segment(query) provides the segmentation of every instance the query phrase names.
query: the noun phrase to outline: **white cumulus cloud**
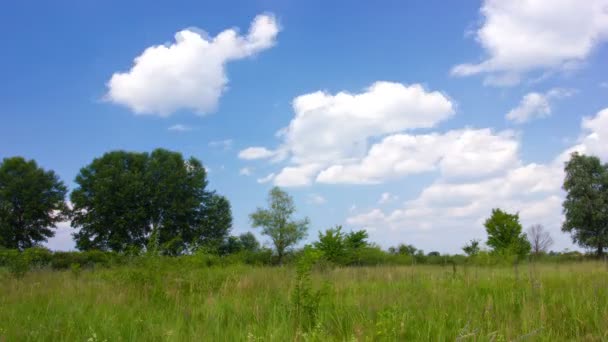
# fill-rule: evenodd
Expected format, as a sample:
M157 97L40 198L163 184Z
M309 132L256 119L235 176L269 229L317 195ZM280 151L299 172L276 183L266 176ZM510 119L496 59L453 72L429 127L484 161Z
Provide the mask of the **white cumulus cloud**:
M361 213L351 213L347 220L348 224L369 229L378 240L389 244L397 237L405 233L419 238L418 242L432 246L434 241L426 239L438 233L447 238L460 240L463 244L468 240L483 236L483 222L493 208L499 207L511 212L519 212L524 227L538 222L550 230L560 245L565 246L570 244L568 237L560 232L561 223L563 219L562 210L563 193L561 187L564 176L563 167L570 154L575 151L598 156L603 159L608 157L608 107L592 117L583 119L581 125L582 132L577 144L567 149L547 164L541 164L516 162L510 165L503 165L504 171L487 175L479 179L453 179L441 176L421 191L417 197L406 202L403 207L395 210L385 211L379 208L373 208Z
M568 69L585 60L596 46L608 38L608 0L485 0L480 11L483 18L482 24L476 33L476 39L488 56L479 63L470 63L457 65L452 70L452 75L465 76L483 73L487 74L486 83L500 85L512 85L518 83L525 74L532 71L544 71Z
M251 147L240 152L239 157L243 159L277 158L281 159L288 158L290 164L280 171L275 179L275 184L282 186L301 186L311 184L320 171L337 163L347 163L361 159L368 153L368 140L405 130L433 127L454 114L455 105L447 96L440 92L427 90L419 84L408 85L390 82L376 82L361 93L355 94L344 92L333 94L319 91L299 96L293 100L293 108L295 115L287 127L281 129L279 135L284 142L274 151L261 147Z
M164 45L151 46L135 59L132 68L125 72L115 72L107 83L108 91L106 97L109 101L128 107L137 114L152 114L162 116L168 116L181 109L190 109L201 115L214 110L228 82L225 67L227 62L248 57L273 46L280 28L273 15L259 15L254 19L247 35L239 35L236 29L228 29L213 37L194 29L186 29L175 33L175 42Z
M544 93L531 92L525 95L522 99L518 106L507 113L506 119L516 123L524 123L534 119L548 117L552 111L552 101L558 99L570 96L575 92L569 89L564 89L556 88Z
M248 148L241 150L237 156L241 159L248 160L263 159L267 159L272 157L276 155L276 152L268 149L264 147L248 147Z
M324 169L317 177L317 181L324 183L340 183L371 184L378 183L412 174L427 172L438 170L446 177L472 177L490 174L518 164L517 153L519 145L512 132L507 131L496 134L489 129L464 129L451 131L444 134L435 133L418 135L399 134L391 135L371 147L368 154L360 160L346 164L337 164Z

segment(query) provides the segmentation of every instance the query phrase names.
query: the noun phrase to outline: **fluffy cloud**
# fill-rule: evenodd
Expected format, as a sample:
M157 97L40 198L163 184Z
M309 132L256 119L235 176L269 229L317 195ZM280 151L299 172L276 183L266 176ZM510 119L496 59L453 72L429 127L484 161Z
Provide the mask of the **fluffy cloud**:
M455 106L447 96L437 91L428 91L418 84L410 85L388 82L376 82L360 94L341 92L334 95L320 91L303 95L294 99L293 104L295 115L288 126L281 130L279 135L283 140L282 145L274 151L261 147L251 147L240 152L239 157L244 159L277 158L281 159L289 157L291 165L284 168L275 179L276 185L289 186L299 186L311 184L315 175L323 169L339 163L349 163L363 158L367 153L369 140L405 130L420 128L430 128L453 115Z
M135 58L133 67L128 72L116 72L107 83L108 88L107 99L112 102L126 106L138 114L154 114L167 117L179 109L189 109L201 114L213 111L228 81L225 71L225 66L227 62L247 57L274 46L279 27L273 15L259 15L253 21L248 33L242 37L234 28L226 30L211 38L205 33L190 29L183 30L175 34L175 42L169 45L150 46L139 56Z
M526 94L521 101L518 106L507 113L506 118L507 119L516 123L524 123L533 119L548 117L551 113L552 110L551 105L552 100L558 99L570 96L575 92L573 90L556 88L551 90L546 93L540 93L534 92Z
M595 155L603 159L608 159L608 108L605 108L593 117L589 118L584 118L582 122L582 133L580 138L578 144L563 152L558 159L562 162L566 161L571 153L576 151L585 154Z
M264 147L249 147L239 152L238 157L241 159L248 160L263 159L267 159L272 157L276 155L276 153Z
M528 72L538 70L557 70L571 67L586 59L596 45L608 38L608 0L518 0L514 1L494 0L485 0L480 11L483 17L483 23L476 33L476 40L483 47L488 57L479 63L457 65L452 70L453 75L466 76L487 72L486 83L501 85L511 85L519 82L522 75Z
M450 179L445 177L440 177L425 189L414 199L406 202L402 208L386 212L377 208L360 213L354 213L347 219L347 223L355 226L368 228L378 240L390 244L392 239L407 231L410 236L417 236L421 245L433 246L433 241L424 241L430 236L428 232L441 230L441 234L449 238L460 239L463 243L472 238L477 238L483 234L483 221L494 207L500 207L512 212L519 212L524 227L538 222L546 226L562 246L570 244L566 235L559 233L562 220L561 207L563 196L561 189L563 178L563 165L573 151L596 155L608 159L608 108L599 112L593 117L583 119L581 125L582 133L577 144L567 149L548 164L530 164L514 163L511 168L507 165L502 173L492 174L477 180Z
M256 181L261 184L267 183L271 181L275 178L275 174L273 173L271 173L266 176L261 178L256 179L258 180Z
M362 160L355 163L330 166L318 175L317 181L324 183L379 183L389 179L396 178L411 174L433 171L439 169L444 177L472 177L494 173L498 171L517 164L518 143L512 132L507 131L497 134L488 129L473 130L469 129L450 131L444 134L431 134L417 135L397 134L386 137L379 143L372 146L368 154Z

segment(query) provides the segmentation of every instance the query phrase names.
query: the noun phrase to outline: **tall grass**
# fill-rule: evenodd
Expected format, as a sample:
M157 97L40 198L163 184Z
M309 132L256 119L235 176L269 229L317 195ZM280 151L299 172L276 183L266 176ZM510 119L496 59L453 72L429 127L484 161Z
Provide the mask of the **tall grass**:
M56 271L41 269L16 278L5 269L0 269L0 341L321 341L415 340L508 341L517 340L552 341L608 341L608 268L601 262L557 264L529 264L518 266L466 267L458 266L455 273L452 266L392 266L313 269L308 287L320 295L313 326L303 325L294 307L293 294L297 284L296 269L291 267L259 267L234 265L225 267L197 267L153 259L141 264L109 268Z

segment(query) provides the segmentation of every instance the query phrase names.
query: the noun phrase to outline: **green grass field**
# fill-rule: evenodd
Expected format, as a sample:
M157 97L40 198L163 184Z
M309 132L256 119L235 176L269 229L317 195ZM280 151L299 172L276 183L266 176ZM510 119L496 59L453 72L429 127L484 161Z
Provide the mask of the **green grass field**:
M470 341L608 341L608 269L604 263L594 262L510 266L498 267L457 266L455 274L451 266L426 266L319 268L312 271L312 293L320 292L318 309L313 308L305 321L294 309L293 298L296 271L294 267L267 267L235 266L202 268L177 265L165 261L136 266L123 266L105 269L61 271L41 270L28 272L23 278L14 278L5 270L0 270L0 341L324 341L369 341L373 340Z

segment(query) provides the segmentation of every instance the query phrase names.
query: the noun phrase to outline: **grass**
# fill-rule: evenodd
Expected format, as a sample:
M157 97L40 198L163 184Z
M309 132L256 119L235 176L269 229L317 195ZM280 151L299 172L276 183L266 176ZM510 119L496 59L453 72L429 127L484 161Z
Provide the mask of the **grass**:
M312 290L320 292L320 301L310 325L304 324L294 312L292 295L295 284L296 269L291 267L269 267L233 266L204 268L173 264L169 261L155 261L140 265L123 266L106 269L57 271L43 270L29 272L22 278L14 278L5 270L0 269L0 341L329 341L413 340L506 341L526 340L537 341L608 341L608 268L601 262L589 262L562 264L533 264L514 267L458 267L455 274L451 266L422 266L329 268L313 270L311 276Z

